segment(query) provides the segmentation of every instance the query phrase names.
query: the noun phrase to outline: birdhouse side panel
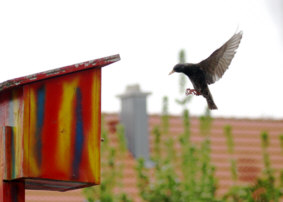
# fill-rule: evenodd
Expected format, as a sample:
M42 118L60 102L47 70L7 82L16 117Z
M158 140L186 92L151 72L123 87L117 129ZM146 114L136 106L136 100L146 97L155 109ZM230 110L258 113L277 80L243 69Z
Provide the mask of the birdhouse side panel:
M1 92L0 97L0 127L2 132L4 132L4 127L8 126L11 127L11 131L7 134L11 137L5 137L6 134L1 135L2 143L0 147L2 152L6 150L10 151L10 158L4 159L4 163L5 167L3 179L7 180L19 178L23 176L23 154L24 156L23 149L23 132L24 128L23 123L23 111L24 107L23 96L23 92L22 87L18 87L10 90ZM3 143L5 142L5 138L10 138L9 144L5 146L5 150Z
M101 112L101 106L100 102L101 96L101 68L84 71L75 73L38 82L25 86L25 91L28 95L24 98L29 102L29 108L25 110L25 114L29 121L29 137L28 144L24 146L26 147L25 157L28 170L27 177L81 182L85 182L99 184L100 180L100 128L101 122L100 118Z

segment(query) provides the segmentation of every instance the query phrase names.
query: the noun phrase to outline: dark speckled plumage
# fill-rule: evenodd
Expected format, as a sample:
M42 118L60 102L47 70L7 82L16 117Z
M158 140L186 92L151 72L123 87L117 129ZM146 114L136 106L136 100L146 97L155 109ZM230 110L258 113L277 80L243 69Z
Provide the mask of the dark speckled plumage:
M171 73L176 72L183 73L188 76L190 80L193 85L195 90L206 98L210 110L211 109L218 109L214 102L211 94L208 87L208 84L212 84L221 78L225 72L228 68L233 58L240 43L242 36L242 32L238 32L233 35L227 42L218 49L211 54L208 58L196 64L189 63L179 64L175 65Z

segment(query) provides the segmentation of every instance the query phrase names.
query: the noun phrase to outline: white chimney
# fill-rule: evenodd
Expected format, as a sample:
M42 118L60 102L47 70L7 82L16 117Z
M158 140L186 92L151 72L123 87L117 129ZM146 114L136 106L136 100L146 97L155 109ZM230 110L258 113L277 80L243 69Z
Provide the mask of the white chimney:
M125 129L125 133L127 140L127 144L128 148L135 158L142 158L145 160L146 164L150 164L149 145L149 135L148 118L146 104L146 100L147 96L151 94L147 92L141 92L139 85L131 85L126 87L126 93L117 96L121 99L121 103L120 122L124 125Z

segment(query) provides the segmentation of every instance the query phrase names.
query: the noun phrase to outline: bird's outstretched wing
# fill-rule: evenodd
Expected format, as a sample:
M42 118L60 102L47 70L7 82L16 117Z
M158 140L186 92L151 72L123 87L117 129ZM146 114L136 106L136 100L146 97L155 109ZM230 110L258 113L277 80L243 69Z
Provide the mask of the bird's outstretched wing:
M200 67L205 73L206 79L206 83L211 84L215 82L221 78L226 70L227 70L233 58L240 43L242 36L242 31L237 33L236 33L223 45L218 49L212 53L209 57L201 62L200 63Z

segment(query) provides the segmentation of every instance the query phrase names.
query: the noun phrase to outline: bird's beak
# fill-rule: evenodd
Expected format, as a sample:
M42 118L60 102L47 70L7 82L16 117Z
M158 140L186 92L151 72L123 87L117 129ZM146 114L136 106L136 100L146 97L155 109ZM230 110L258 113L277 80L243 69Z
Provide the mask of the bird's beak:
M174 73L175 72L174 69L168 74L170 75Z

